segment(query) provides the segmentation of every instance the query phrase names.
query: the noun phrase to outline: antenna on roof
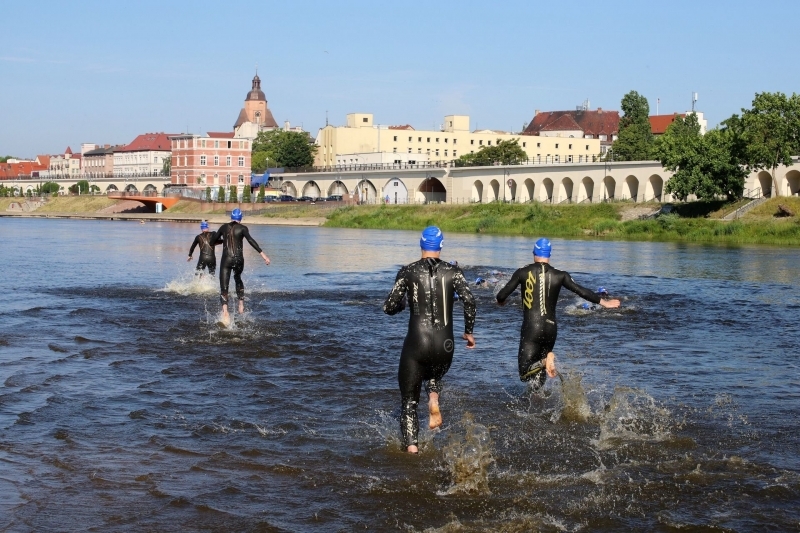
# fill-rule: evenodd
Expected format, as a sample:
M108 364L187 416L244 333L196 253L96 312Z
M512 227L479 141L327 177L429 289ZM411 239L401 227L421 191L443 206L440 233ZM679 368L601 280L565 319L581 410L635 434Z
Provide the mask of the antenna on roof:
M328 120L328 110L326 110L326 128L329 125Z
M698 94L697 92L693 92L692 95L692 113L696 112L695 111L695 103L697 102L698 98Z

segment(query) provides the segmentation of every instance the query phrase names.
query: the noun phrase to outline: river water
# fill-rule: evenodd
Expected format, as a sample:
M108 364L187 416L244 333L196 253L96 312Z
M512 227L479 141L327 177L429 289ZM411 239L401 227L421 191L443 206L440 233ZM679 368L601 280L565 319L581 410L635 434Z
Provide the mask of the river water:
M477 350L466 351L460 341L442 396L443 428L422 431L419 457L400 452L396 371L408 315L386 317L380 309L399 266L419 257L417 232L251 226L251 232L274 262L267 268L251 249L246 256L247 311L230 330L217 327L218 288L214 279L195 281L185 255L197 228L188 224L0 219L5 272L0 298L0 530L17 531L536 531L800 531L800 403L799 252L796 248L720 247L664 243L554 241L553 263L590 288L604 285L624 301L621 310L583 311L573 293L561 292L557 362L565 381L550 380L543 395L532 394L517 378L516 359L520 315L518 294L506 308L492 305L496 287L478 288ZM530 260L531 239L474 235L446 235L443 259L458 259L468 279L507 275ZM456 331L463 321L456 305Z

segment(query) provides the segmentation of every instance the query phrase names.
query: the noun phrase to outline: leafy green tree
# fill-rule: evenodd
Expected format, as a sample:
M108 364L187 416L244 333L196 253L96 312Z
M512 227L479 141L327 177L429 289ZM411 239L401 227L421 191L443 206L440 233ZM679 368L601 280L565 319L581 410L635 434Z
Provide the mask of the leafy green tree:
M242 195L242 202L245 203L250 203L251 201L251 191L250 187L251 186L245 185Z
M163 158L162 171L162 175L165 176L169 176L171 173L171 156L166 156L168 157Z
M649 117L650 108L647 99L634 90L622 97L621 106L624 115L620 118L618 138L612 145L614 159L620 161L640 161L649 160L653 157L654 139L650 126Z
M225 203L225 190L224 188L221 184L218 189L217 200L219 202Z
M89 191L89 182L86 180L81 180L76 183L68 188L69 191L74 194L87 194Z
M14 156L9 155L5 156L0 156L0 163L5 163L10 159L16 159L16 157Z
M238 202L238 193L237 186L235 185L230 185L229 190L229 202Z
M751 109L742 109L742 126L744 140L747 146L747 158L750 170L771 170L774 195L779 193L776 170L779 165L792 165L791 156L800 153L800 95L793 93L789 98L782 92L771 93L756 93Z
M205 201L207 202L211 202L212 200L212 192L211 188L207 186L205 192Z
M60 186L54 182L46 182L41 185L40 189L41 193L46 194L56 194L60 191Z
M263 202L265 197L265 186L263 183L260 185L259 192L257 198L258 202Z
M253 143L251 165L253 172L261 173L270 167L305 167L313 165L315 155L318 148L306 133L280 130L260 131Z
M519 139L505 140L502 141L498 139L494 146L484 146L480 148L478 152L463 155L455 161L456 166L488 166L496 164L509 165L520 164L528 159L527 153L519 146Z
M673 177L667 182L665 191L680 200L684 200L691 194L702 200L711 200L723 195L732 200L741 196L747 172L744 165L744 154L739 117L734 116L723 123L723 128L710 131L704 136L700 134L701 129L696 115L692 113L684 117L677 117L664 134L656 143L654 154L665 169L674 172Z
M101 189L96 185L92 184L90 187L90 188L89 192L93 194L96 193L100 193L101 191Z

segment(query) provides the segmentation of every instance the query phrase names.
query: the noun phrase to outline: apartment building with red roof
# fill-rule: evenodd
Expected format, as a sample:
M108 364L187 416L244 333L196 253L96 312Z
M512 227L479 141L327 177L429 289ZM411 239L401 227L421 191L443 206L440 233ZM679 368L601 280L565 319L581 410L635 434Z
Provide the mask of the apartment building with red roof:
M170 137L172 155L171 184L196 188L236 185L240 192L251 183L251 143L250 139L234 137L234 132L208 132L205 136L190 134L174 135Z
M155 176L162 175L165 160L171 156L171 143L170 138L173 134L161 133L146 133L138 136L129 144L118 148L114 152L113 175L118 176Z
M677 117L685 118L690 112L685 113L676 113L665 115L652 115L649 117L651 129L654 136L659 136L664 134L669 126L674 122ZM702 112L694 112L697 116L701 134L705 134L707 130L707 121L704 117Z
M613 142L618 137L620 116L618 111L609 111L599 108L597 110L581 109L565 111L549 111L541 112L537 109L534 117L524 131L522 135L529 135L545 137L553 137L595 139L600 140L601 153L605 153Z

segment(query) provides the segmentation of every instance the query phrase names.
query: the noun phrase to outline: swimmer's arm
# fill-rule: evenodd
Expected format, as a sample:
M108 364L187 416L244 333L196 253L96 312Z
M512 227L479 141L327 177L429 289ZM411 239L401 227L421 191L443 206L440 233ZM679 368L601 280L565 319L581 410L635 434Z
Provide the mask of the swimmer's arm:
M516 270L511 278L505 286L497 293L496 298L498 304L502 306L505 305L505 301L514 291L520 283L520 273L521 269Z
M249 233L249 230L246 226L242 228L244 231L244 236L248 242L258 253L263 254L262 250L256 241L252 237Z
M464 316L465 338L472 335L476 314L476 303L473 295L470 290L467 282L463 274L459 268L454 277L454 288L463 304L464 310ZM474 346L474 339L471 340L471 345ZM468 347L471 347L468 338Z
M222 243L223 242L222 231L221 231L224 226L224 224L217 232L213 232L211 237L209 241L213 246L215 246Z
M407 286L405 276L405 269L401 269L396 278L395 284L387 297L383 306L383 312L389 315L394 315L404 310L404 298L407 291Z
M190 261L192 259L193 253L195 249L199 244L199 236L200 235L196 236L191 246L188 257Z
M595 304L601 304L601 297L593 291L576 283L568 273L564 272L563 286L569 290L582 298Z

